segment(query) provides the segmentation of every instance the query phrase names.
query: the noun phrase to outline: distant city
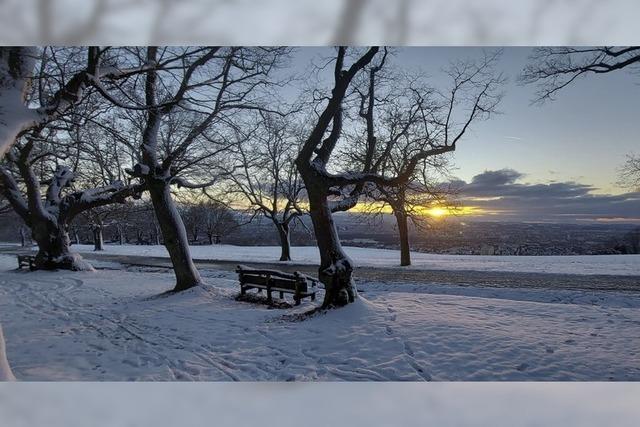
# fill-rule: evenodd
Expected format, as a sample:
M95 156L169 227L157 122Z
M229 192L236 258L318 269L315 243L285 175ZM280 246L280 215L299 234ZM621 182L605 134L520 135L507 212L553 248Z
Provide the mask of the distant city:
M640 227L636 224L602 223L577 224L553 223L495 222L462 220L458 218L450 218L446 220L434 221L428 229L412 229L411 244L413 250L432 253L482 255L587 255L633 253L638 253L640 238ZM375 227L352 214L351 215L335 216L345 245L387 248L398 248L397 234L394 228L394 220L389 217L377 222Z
M454 218L435 221L426 229L411 227L411 248L415 251L446 254L492 255L590 255L639 253L640 228L637 224L603 223L576 224L572 223L554 223L492 222ZM375 219L347 213L334 216L344 246L369 247L395 249L399 248L395 219L390 216ZM272 224L268 221L262 220L241 226L226 236L222 236L222 243L259 246L264 245L279 245L278 237ZM291 241L293 245L303 246L316 245L312 234L299 225L292 230ZM311 226L307 218L306 223L310 230ZM201 244L206 244L205 238Z
M428 225L417 228L410 223L410 242L412 251L443 254L474 255L583 255L628 254L640 253L640 225L631 223L571 223L493 222L457 217L431 221ZM334 216L344 246L399 249L398 235L395 226L395 219L389 215L370 217L362 214L342 213ZM218 243L248 246L279 246L278 236L271 222L264 219L256 219L248 224L238 218L238 226L224 228L217 237ZM155 224L143 216L138 220L130 220L122 242L129 244L157 244L162 242ZM0 223L0 240L6 242L20 242L23 234L28 242L28 230L10 213ZM304 218L306 227L299 223L291 229L291 243L295 246L312 246L315 242L309 218ZM71 231L71 243L93 244L93 237L90 225L79 222ZM104 241L108 244L120 244L115 223L104 225ZM190 245L204 245L212 243L202 229L199 234L190 232Z

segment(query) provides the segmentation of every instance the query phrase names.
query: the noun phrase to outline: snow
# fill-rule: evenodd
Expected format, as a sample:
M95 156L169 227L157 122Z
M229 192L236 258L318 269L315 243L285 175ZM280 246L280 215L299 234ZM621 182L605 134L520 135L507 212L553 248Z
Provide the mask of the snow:
M173 274L164 268L124 268L116 263L96 263L96 272L31 272L15 270L15 258L3 255L0 259L0 322L4 326L9 361L18 380L199 380L287 381L328 380L362 381L483 380L640 380L640 296L636 292L468 287L413 283L359 283L361 299L348 307L296 322L288 315L305 312L315 305L307 299L298 308L280 309L235 300L238 290L236 273L224 270L209 269L200 271L207 285L176 295L162 297L158 295L174 286Z
M23 130L34 123L38 118L38 114L25 106L23 93L25 88L28 83L26 78L12 76L9 64L9 57L7 52L2 52L6 57L0 57L0 160L3 157L13 144L17 135ZM35 63L35 48L20 48L20 60L22 63L20 73L24 76L30 75Z
M412 266L407 268L414 270L450 270L461 271L466 270L500 272L517 272L598 275L640 275L640 255L556 256L491 256L469 255L446 255L412 252ZM230 261L278 262L280 255L280 246L271 246L204 245L191 247L192 257L197 260ZM342 247L357 266L368 267L399 267L399 251L393 250L355 247ZM116 245L105 245L105 254L133 255L168 258L168 254L164 246ZM291 247L292 264L317 264L319 260L318 250L315 246ZM94 245L73 245L72 250L82 253L94 253Z

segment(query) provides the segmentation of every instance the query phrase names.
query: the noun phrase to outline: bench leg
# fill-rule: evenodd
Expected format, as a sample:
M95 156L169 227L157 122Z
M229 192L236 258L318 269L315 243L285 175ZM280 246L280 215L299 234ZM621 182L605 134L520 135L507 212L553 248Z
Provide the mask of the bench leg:
M267 289L267 301L270 303L272 303L272 294L271 289Z
M279 293L279 295L280 299L284 299L284 294L281 290Z
M245 295L246 294L246 290L244 286L242 284L241 287L241 295Z
M315 293L311 295L311 301L315 301Z
M301 300L301 296L298 290L297 289L294 295L295 306L300 305Z

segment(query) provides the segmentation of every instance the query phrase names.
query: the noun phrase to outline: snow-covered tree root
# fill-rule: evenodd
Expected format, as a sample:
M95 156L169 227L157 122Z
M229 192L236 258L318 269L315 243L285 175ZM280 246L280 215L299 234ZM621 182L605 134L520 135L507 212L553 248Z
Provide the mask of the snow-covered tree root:
M0 381L15 381L16 379L9 365L7 356L6 351L6 346L3 334L2 326L0 324Z

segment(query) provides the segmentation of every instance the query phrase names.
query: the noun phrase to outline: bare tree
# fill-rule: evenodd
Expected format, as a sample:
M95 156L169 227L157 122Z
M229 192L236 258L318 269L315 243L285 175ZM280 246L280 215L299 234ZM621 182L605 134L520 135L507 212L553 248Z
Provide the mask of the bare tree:
M500 76L495 76L490 68L495 60L496 55L488 56L482 64L457 63L453 65L455 79L451 92L438 115L434 115L433 122L440 123L443 134L438 138L424 137L429 142L413 153L403 169L393 175L382 167L382 162L375 161L375 153L382 147L393 147L394 141L379 141L376 135L374 115L376 104L377 75L385 66L387 59L387 50L379 57L380 48L374 47L359 55L349 67L345 69L346 47L338 49L335 63L333 88L297 158L296 163L305 185L309 200L310 213L321 257L319 279L324 283L326 291L322 308L342 306L354 301L358 294L352 280L353 264L341 247L332 213L347 210L355 206L365 186L371 184L383 187L396 187L409 181L419 163L428 158L454 151L457 143L464 135L472 122L488 116L493 112L501 97L496 91L504 79ZM330 172L327 166L342 135L345 102L355 77L362 74L365 91L352 91L360 96L356 106L359 115L366 117L366 149L360 171ZM460 121L455 111L460 104L469 107L464 119Z
M640 155L629 154L626 161L620 169L619 174L620 180L620 184L625 187L632 189L635 191L640 191Z
M199 240L199 235L200 231L204 231L200 228L204 228L204 224L206 213L203 205L199 203L189 203L187 204L182 204L179 210L187 231L189 234L193 243L197 243Z
M58 118L82 100L89 87L100 87L99 92L104 93L100 81L120 84L124 81L146 69L146 63L136 69L120 68L116 66L115 58L111 57L112 63L105 67L101 67L109 49L93 48L60 48L71 52L63 61L52 51L49 56L46 49L19 47L2 47L0 51L0 160L19 137ZM57 75L51 76L48 69L51 66L58 69ZM38 95L35 100L28 96L33 89ZM31 87L34 75L37 81L35 87ZM82 61L77 59L84 53L86 59ZM37 101L37 106L32 106L33 101Z
M289 122L292 118L259 112L257 123L249 132L237 132L233 152L233 162L225 171L226 180L229 184L226 195L238 200L238 205L247 205L251 218L261 216L272 222L277 231L281 249L280 261L291 261L290 232L291 228L306 212L301 203L304 187L295 165L298 146Z
M541 103L548 100L553 100L558 92L580 78L590 74L605 74L621 70L635 69L640 70L640 46L616 47L604 46L606 47L545 47L535 48L529 63L520 75L519 80L521 84L537 84L535 103ZM640 188L640 161L638 157L630 154L620 171L620 183L625 186Z
M107 186L74 191L66 191L73 185L74 177L73 170L66 166L58 165L48 179L43 182L47 185L46 193L42 196L41 181L34 169L34 164L51 154L46 152L32 155L35 140L31 138L23 145L18 145L7 157L9 165L0 166L0 176L3 194L15 211L30 228L34 239L38 244L39 250L36 256L36 267L40 269L64 269L77 270L91 268L80 256L70 252L69 225L77 215L90 209L114 203L123 203L128 197L136 197L144 190L141 184L126 185L119 180ZM21 191L20 181L25 191Z
M222 238L230 233L242 224L236 217L234 211L225 204L218 201L211 200L203 203L204 213L204 229L210 245L220 243Z
M375 220L390 210L396 221L400 251L400 266L411 266L409 221L414 228L424 232L428 231L432 225L429 212L433 209L452 209L452 199L455 195L455 190L427 176L426 169L440 169L440 165L434 167L423 164L416 169L421 171L415 174L411 180L404 184L392 187L378 186L370 186L365 193L365 201L362 212L367 216L367 220Z
M580 78L590 74L604 74L640 65L640 47L541 47L533 49L529 63L524 69L519 77L520 84L537 84L537 89L535 102L542 102L553 99L558 92Z
M429 149L450 131L443 129L445 121L440 119L446 106L452 106L459 102L460 92L466 91L464 79L470 76L470 70L478 73L476 78L486 78L488 69L495 60L495 56L487 56L481 64L459 63L447 70L453 82L451 94L453 103L444 99L440 93L427 85L423 75L410 75L382 69L370 75L368 80L358 92L360 105L358 115L364 122L364 133L359 130L343 154L351 168L362 168L369 162L381 176L397 176L406 169L416 153ZM374 219L390 208L396 220L399 237L401 266L410 266L409 219L416 226L424 229L426 224L425 212L427 207L443 204L450 193L449 189L433 183L433 172L444 173L447 161L443 154L424 158L414 168L414 172L407 181L392 186L368 185L364 187L365 199L369 201L362 207L371 219L372 213Z
M262 108L260 96L272 85L268 75L278 67L285 49L275 48L164 48L150 47L144 50L142 63L157 64L146 72L144 84L144 115L141 133L140 160L129 172L132 176L142 179L146 184L163 237L164 243L170 255L176 277L175 293L201 284L201 278L191 258L186 231L171 194L171 186L191 188L203 188L212 184L216 179L196 184L189 181L188 171L197 178L211 177L211 168L205 167L197 171L203 164L228 149L224 130L232 125L234 114L239 111Z

